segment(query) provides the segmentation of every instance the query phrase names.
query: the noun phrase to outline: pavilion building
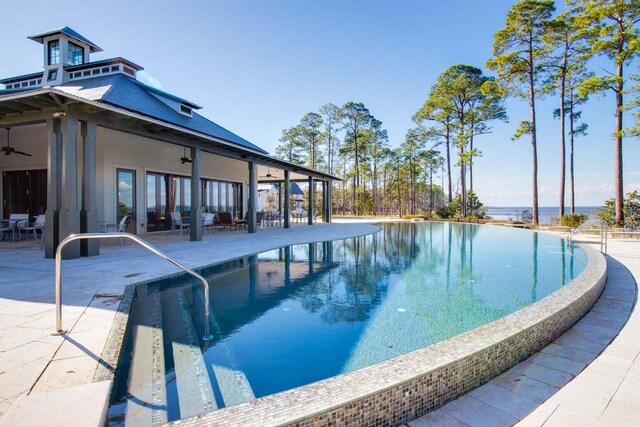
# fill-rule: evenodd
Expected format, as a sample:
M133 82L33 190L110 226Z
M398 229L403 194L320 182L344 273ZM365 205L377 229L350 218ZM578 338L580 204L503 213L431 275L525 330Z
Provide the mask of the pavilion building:
M338 177L272 157L266 151L199 114L201 107L194 103L145 84L136 78L141 66L121 57L92 61L90 56L103 50L68 26L28 37L43 46L43 70L30 74L1 79L6 89L0 91L0 144L5 155L0 155L0 196L5 220L13 213L26 213L31 217L45 214L45 257L52 258L59 242L72 233L99 232L103 224L115 224L125 215L130 215L127 231L138 235L171 228L170 213L177 212L190 219L190 240L202 240L202 212L229 212L236 218L247 218L249 234L257 231L256 219L258 182L281 183L285 200L289 200L291 183L308 181L310 189L317 188L316 182L322 183L323 221L331 222L331 182ZM64 250L64 257L92 256L100 253L97 240L70 243ZM289 227L289 203L284 202L284 226ZM313 209L309 209L308 223L312 225Z

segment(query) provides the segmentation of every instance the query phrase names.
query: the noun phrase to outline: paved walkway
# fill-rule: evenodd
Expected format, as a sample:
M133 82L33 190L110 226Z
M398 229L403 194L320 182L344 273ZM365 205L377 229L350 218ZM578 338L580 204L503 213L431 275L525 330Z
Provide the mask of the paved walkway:
M487 384L408 424L412 427L433 426L539 426L638 426L640 421L640 310L636 305L637 291L636 283L640 280L640 243L636 241L609 240L607 285L602 295L591 311L561 337L539 352ZM586 243L595 240L580 236L578 240Z
M37 242L27 240L20 242L0 242L0 425L16 425L16 418L3 416L21 397L29 395L29 400L22 399L22 409L16 414L29 413L31 407L40 406L41 394L91 383L123 292L126 285L179 272L174 266L132 243L121 246L113 242L102 245L100 256L63 261L63 328L71 330L66 337L51 335L55 328L54 283L54 262L44 258ZM375 232L379 228L368 223L346 224L319 224L312 226L296 224L290 229L268 227L251 236L245 231L217 231L212 235L207 235L202 242L190 242L186 233L182 235L165 233L143 236L153 245L187 266L194 268L287 245L351 237ZM96 395L92 388L81 388L79 393L87 406L85 394ZM22 422L33 426L34 417L30 417ZM98 391L96 406L104 398Z

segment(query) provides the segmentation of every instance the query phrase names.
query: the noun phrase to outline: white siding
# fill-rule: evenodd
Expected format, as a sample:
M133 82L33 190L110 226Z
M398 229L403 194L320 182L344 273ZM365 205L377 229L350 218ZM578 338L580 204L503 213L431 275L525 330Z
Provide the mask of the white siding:
M109 223L115 223L116 217L116 168L135 170L137 181L137 215L138 233L144 233L146 221L146 172L158 172L189 176L191 172L191 165L187 163L181 166L179 159L184 155L183 148L178 146L151 139L99 127L98 132L97 157L97 182L98 199L102 204L99 208L101 215L100 220ZM236 182L246 183L248 179L248 170L246 162L213 155L203 151L201 165L201 177ZM187 148L186 155L190 158L190 152ZM246 184L244 193L246 196Z

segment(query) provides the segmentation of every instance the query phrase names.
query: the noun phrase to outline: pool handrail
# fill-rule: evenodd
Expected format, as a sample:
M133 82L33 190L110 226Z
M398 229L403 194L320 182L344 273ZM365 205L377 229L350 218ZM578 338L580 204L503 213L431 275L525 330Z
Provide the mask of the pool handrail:
M61 273L62 250L68 243L78 240L101 239L120 239L125 238L133 241L184 271L198 279L203 285L204 294L205 332L204 341L212 340L213 336L209 334L209 322L210 318L209 307L209 285L207 281L204 277L170 257L147 242L135 235L125 232L119 232L115 233L87 233L71 234L60 242L56 250L55 259L55 292L56 314L56 332L51 335L60 335L65 334L69 331L62 329L62 271Z
M592 218L571 231L567 236L567 240L570 244L574 236L591 225L598 224L600 225L600 252L607 254L608 232L608 224L603 219L599 218Z

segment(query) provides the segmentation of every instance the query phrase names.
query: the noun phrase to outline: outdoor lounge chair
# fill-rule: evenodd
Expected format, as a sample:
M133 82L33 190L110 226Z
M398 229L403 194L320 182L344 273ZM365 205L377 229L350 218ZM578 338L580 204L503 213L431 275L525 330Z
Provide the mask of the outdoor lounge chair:
M185 229L189 228L190 224L184 222L179 212L171 212L170 215L172 223L171 226L171 233L173 234L177 227L178 230L179 228L180 234L182 234L182 230Z
M24 221L20 221L18 224L18 233L25 231L28 233L33 231L33 236L34 240L37 240L37 230L40 230L42 235L42 241L44 241L45 216L46 215L39 215L33 217L35 222L30 226Z
M214 222L215 217L214 213L205 213L202 221L203 233L206 234L208 228L209 229L213 232Z
M230 230L234 225L237 229L236 223L233 220L231 213L227 212L219 212L218 211L217 216L218 222L217 220L216 226L219 226L223 228L228 226Z
M0 230L2 233L2 240L4 240L4 236L10 231L12 235L12 240L16 241L16 235L18 240L20 240L20 227L27 227L28 223L29 214L17 214L13 213L15 214L10 214L9 220L5 221L5 225Z

